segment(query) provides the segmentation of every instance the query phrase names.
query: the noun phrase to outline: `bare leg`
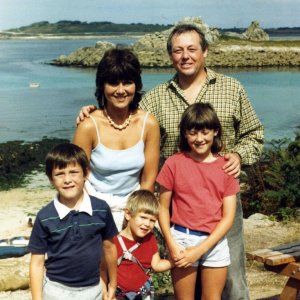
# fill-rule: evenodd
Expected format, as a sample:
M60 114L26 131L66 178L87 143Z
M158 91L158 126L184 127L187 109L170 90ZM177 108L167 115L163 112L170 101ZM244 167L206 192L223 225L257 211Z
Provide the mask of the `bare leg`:
M171 273L176 300L194 300L195 287L197 272L197 268L193 267L188 267L190 268L174 268Z
M221 295L225 285L227 274L227 267L214 268L210 267L201 267L201 277L202 295L201 300L219 300L221 299Z

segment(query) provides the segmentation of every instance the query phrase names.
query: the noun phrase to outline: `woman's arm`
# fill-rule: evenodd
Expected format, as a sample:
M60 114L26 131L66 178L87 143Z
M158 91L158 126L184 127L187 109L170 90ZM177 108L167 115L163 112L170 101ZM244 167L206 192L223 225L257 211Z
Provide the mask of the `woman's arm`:
M226 234L232 226L234 222L236 207L236 195L232 195L224 198L223 201L223 216L222 218L213 231L202 243L194 247L190 247L185 249L183 258L175 262L176 267L187 267L191 266L191 264L197 260L210 249L218 243Z
M154 190L155 181L158 171L159 160L160 152L160 136L159 125L157 120L151 113L148 117L145 129L146 138L145 139L145 147L144 151L145 157L145 162L144 167L142 171L140 182L141 189L145 189L149 190L153 192Z
M73 143L81 147L85 152L88 158L89 159L90 159L92 150L94 146L95 142L95 136L96 132L94 123L93 122L90 118L87 118L79 124L76 128L73 139Z
M44 273L44 269L45 255L43 254L33 254L31 255L30 268L30 283L32 298L32 300L42 300L42 292Z

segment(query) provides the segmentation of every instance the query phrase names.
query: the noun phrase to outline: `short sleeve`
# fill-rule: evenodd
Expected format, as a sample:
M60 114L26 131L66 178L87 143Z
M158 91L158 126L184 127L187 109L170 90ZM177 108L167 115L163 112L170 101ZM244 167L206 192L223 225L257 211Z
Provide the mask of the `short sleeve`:
M47 252L48 246L48 238L49 234L47 230L42 224L42 223L38 214L34 223L32 231L29 242L28 248L29 252L33 253L34 254L44 254Z
M226 179L226 186L224 192L224 197L225 197L237 194L240 190L240 187L238 179L234 178L234 176L232 176L228 175Z
M118 233L118 231L116 225L114 221L110 207L107 204L106 210L107 208L106 217L106 225L105 230L103 234L103 239L110 239L117 235Z
M173 190L174 184L174 174L171 161L168 159L167 159L164 164L159 173L156 180L157 183L162 186L168 190Z

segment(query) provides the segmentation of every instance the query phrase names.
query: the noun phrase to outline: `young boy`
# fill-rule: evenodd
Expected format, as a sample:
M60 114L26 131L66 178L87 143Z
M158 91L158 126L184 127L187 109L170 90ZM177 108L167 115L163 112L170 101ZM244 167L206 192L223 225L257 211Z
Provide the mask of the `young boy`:
M157 272L161 272L169 270L172 266L171 262L165 259L161 259L159 255L157 243L152 231L158 218L159 210L159 203L154 194L146 190L139 190L134 192L129 196L125 211L125 217L123 229L116 238L114 236L114 241L117 246L118 256L117 294L117 299L153 299L153 292L151 279L149 274L150 268Z
M28 248L31 253L30 272L31 291L33 300L55 300L60 299L64 300L101 299L100 276L99 268L101 260L102 251L106 261L109 277L108 299L113 299L115 294L117 269L117 251L112 239L118 233L109 207L104 201L88 195L83 189L85 180L89 172L89 162L84 151L79 147L70 143L64 143L57 146L47 154L45 165L47 177L57 191L57 195L54 200L38 212L33 228ZM44 279L44 266L47 272Z

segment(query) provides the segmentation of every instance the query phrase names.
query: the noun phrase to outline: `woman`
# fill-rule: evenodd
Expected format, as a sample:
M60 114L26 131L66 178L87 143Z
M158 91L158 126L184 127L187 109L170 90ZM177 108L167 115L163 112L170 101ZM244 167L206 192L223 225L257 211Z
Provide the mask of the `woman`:
M142 96L141 68L137 57L128 49L113 48L105 53L98 66L96 77L96 95L99 107L91 116L80 123L76 129L73 142L84 149L91 163L91 173L85 187L89 193L108 202L111 208L117 227L121 230L123 219L123 209L130 193L140 188L153 191L156 176L158 171L159 155L159 144L160 138L158 122L154 116L137 108Z

